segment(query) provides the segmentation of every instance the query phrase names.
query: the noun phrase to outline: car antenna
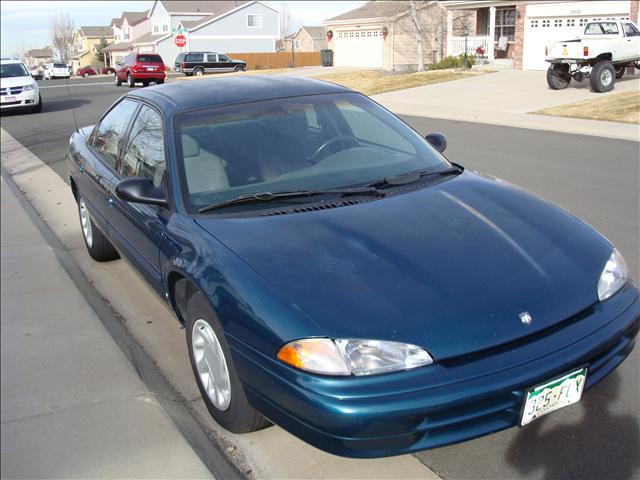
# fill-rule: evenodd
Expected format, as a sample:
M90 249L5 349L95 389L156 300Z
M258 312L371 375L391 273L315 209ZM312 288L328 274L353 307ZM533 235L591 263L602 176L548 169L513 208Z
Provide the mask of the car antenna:
M71 109L74 121L75 126L75 130L79 133L79 130L76 116L75 111L73 107L73 98L71 94L69 83L69 77L65 78L66 88L67 86L68 95L71 101Z

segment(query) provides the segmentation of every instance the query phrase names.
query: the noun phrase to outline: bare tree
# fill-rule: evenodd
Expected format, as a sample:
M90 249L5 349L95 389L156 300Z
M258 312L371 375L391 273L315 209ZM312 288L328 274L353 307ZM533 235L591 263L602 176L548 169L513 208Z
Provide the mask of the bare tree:
M411 0L398 3L398 15L394 25L394 29L413 35L416 48L417 71L424 71L425 55L433 55L432 61L438 61L442 59L445 53L446 37L446 9L437 1L427 1Z
M283 47L286 48L287 39L293 32L296 26L296 19L287 5L283 3L280 16L280 30L279 34Z
M69 14L63 13L57 13L51 15L49 19L51 37L53 48L58 54L63 63L68 64L71 62L74 49L75 27L73 19Z
M419 11L421 1L411 0L409 3L409 15L414 31L417 48L417 71L424 71L424 63L423 40L423 28L420 20Z

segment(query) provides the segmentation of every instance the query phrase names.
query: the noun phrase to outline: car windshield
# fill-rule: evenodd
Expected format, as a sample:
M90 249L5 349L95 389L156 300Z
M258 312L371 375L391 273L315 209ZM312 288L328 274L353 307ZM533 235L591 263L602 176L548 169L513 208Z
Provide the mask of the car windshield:
M29 76L30 74L22 63L11 63L7 64L0 64L0 78L20 77Z
M419 171L429 171L449 168L450 164L419 135L396 117L357 92L296 97L206 109L182 114L177 117L177 147L181 154L178 162L187 204L192 212L203 206L225 201L250 193L336 189L364 185L388 177ZM255 208L254 204L242 208Z

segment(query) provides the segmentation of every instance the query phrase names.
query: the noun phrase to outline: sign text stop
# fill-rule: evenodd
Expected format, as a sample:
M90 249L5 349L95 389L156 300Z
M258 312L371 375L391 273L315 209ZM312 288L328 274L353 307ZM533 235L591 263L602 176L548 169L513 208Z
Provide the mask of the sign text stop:
M175 44L180 48L184 47L185 46L187 41L185 36L180 34L175 37Z

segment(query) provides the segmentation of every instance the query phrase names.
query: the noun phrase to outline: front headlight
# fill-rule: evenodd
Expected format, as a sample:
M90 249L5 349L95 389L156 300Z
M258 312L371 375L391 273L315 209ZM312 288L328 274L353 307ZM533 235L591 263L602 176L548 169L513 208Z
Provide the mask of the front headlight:
M33 84L28 84L30 85L25 85L23 88L23 92L32 91L35 89L35 85Z
M397 342L359 339L338 339L334 340L319 338L292 341L285 345L278 351L277 358L287 364L306 371L328 375L369 375L409 369L431 364L433 360L427 351L420 347L414 345Z
M628 269L623 257L615 248L610 257L606 263L600 277L598 284L598 294L600 301L603 301L617 292L626 282L628 278Z

